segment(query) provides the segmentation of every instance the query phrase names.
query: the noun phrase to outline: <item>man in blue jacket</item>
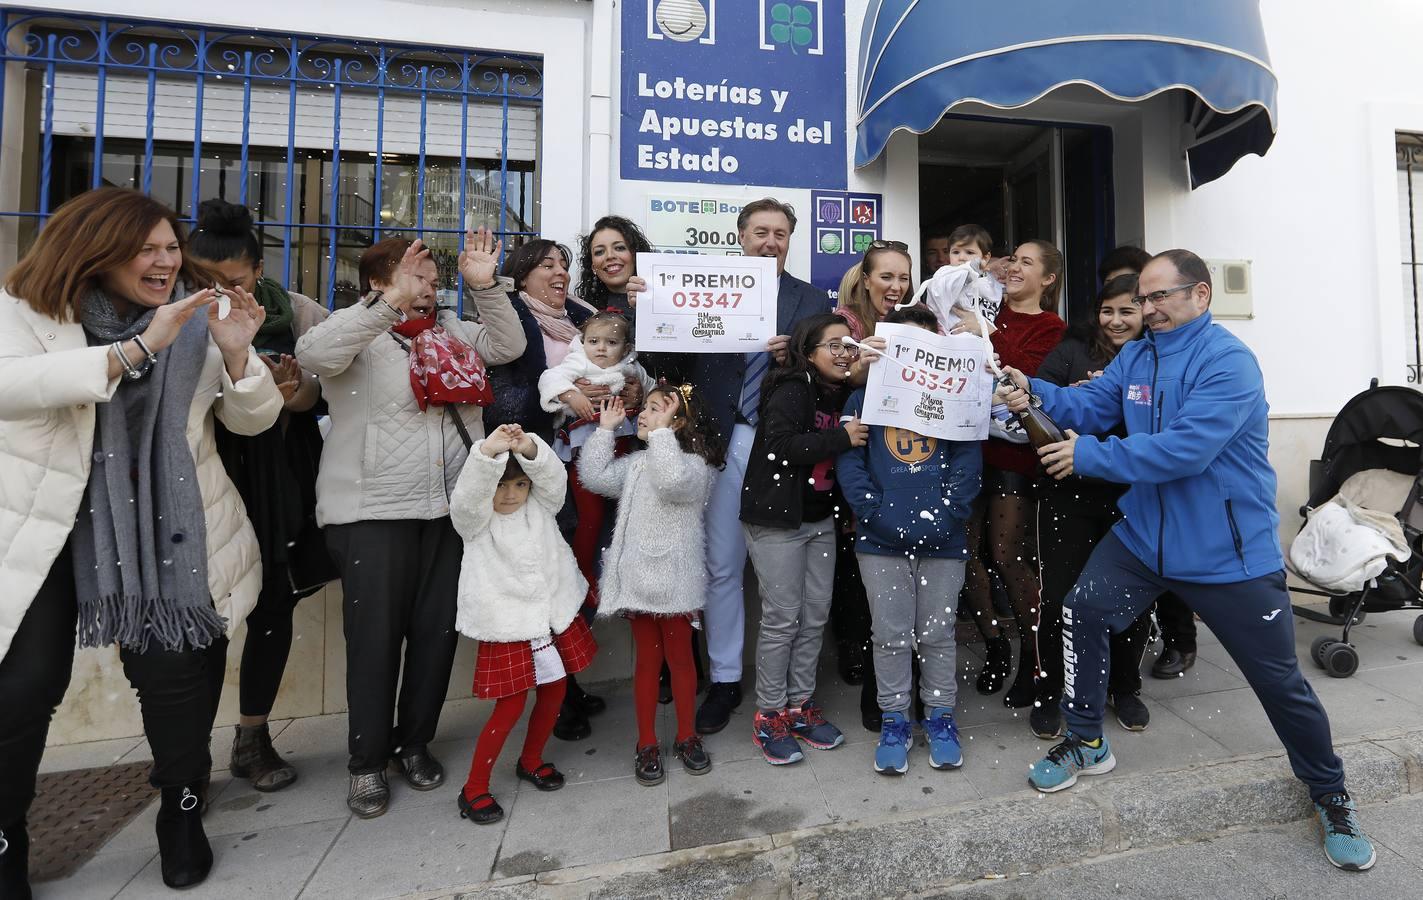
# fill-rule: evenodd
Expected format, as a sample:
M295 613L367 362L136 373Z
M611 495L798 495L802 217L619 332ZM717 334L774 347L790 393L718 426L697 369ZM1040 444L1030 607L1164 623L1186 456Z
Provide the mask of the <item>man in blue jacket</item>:
M1327 715L1298 666L1275 507L1276 476L1268 460L1268 411L1260 368L1249 348L1210 318L1211 277L1202 259L1187 250L1171 250L1155 256L1141 273L1138 302L1149 330L1146 340L1127 344L1100 377L1080 387L1062 388L1008 369L1020 389L1008 395L1010 408L1026 409L1028 388L1041 399L1044 410L1067 432L1068 440L1039 449L1048 473L1059 479L1075 473L1130 485L1119 504L1124 517L1096 549L1064 605L1065 716L1070 730L1066 738L1030 769L1029 780L1041 792L1067 789L1082 775L1105 774L1116 764L1102 731L1109 634L1119 633L1168 589L1186 602L1211 628L1255 692L1287 751L1294 774L1307 786L1324 829L1324 851L1333 865L1358 872L1374 865L1375 850L1356 822L1355 805L1345 789L1342 763L1333 750ZM1125 424L1127 437L1093 438Z

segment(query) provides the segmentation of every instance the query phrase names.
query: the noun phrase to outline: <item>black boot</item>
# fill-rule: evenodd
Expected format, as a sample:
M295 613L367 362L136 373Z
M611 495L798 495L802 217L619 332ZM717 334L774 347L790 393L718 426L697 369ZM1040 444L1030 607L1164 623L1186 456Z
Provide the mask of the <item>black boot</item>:
M1028 638L1021 641L1017 672L1016 676L1003 701L1005 706L1012 708L1030 708L1038 698L1036 652L1032 640Z
M0 897L17 900L31 900L32 895L28 879L28 857L29 841L25 822L20 821L0 826Z
M553 729L553 737L563 741L575 741L584 739L590 736L592 732L591 726L587 714L577 704L570 701L566 694Z
M159 848L163 881L169 888L183 888L198 884L207 878L213 863L213 854L201 822L201 804L196 785L189 786L162 788L161 803L156 822L156 832Z
M260 792L271 792L280 790L294 783L297 778L297 771L278 754L272 744L268 725L263 723L257 726L245 727L237 724L231 755L230 770L233 777L248 779L254 789Z
M606 702L602 697L586 692L577 682L575 676L570 674L566 676L566 688L565 699L581 709L585 715L590 716L602 713L606 708Z
M1011 645L1006 636L1001 635L986 638L985 643L986 660L977 678L976 689L980 694L989 695L1001 690L1004 683L1012 671L1012 658Z

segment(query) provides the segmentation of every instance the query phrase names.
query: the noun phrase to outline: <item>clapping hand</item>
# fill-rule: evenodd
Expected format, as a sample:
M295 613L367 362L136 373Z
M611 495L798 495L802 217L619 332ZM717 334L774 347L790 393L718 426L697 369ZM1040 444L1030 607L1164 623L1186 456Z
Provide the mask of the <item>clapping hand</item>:
M496 268L502 249L502 241L496 240L493 232L482 226L476 230L471 229L466 234L465 248L459 255L458 262L459 270L467 285L473 288L486 287L496 282Z
M602 401L599 418L599 428L614 431L626 421L626 411L622 400L618 397L612 397Z

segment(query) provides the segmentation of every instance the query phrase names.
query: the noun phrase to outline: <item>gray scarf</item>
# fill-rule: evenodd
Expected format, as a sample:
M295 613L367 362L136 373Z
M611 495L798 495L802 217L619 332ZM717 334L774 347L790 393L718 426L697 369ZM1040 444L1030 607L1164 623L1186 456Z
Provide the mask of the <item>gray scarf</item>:
M118 645L146 652L153 637L168 651L204 647L225 633L225 621L214 608L207 581L207 549L203 502L186 433L190 407L207 351L209 335L206 316L197 313L185 324L174 344L159 353L151 371L138 382L122 377L111 401L98 404L92 470L71 538L79 606L79 646ZM102 291L95 290L83 299L81 319L91 346L132 339L147 328L156 311L148 308L136 316L120 315ZM177 283L173 297L186 296L183 284Z

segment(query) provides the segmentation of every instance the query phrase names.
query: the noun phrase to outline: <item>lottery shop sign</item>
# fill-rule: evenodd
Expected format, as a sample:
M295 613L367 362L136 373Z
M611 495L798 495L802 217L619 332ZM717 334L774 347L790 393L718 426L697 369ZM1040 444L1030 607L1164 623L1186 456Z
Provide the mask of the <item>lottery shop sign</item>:
M845 272L858 261L872 241L882 238L883 195L874 193L816 190L811 194L811 281L817 287L826 291L832 301L837 301L840 282Z

